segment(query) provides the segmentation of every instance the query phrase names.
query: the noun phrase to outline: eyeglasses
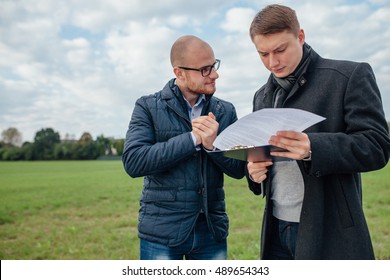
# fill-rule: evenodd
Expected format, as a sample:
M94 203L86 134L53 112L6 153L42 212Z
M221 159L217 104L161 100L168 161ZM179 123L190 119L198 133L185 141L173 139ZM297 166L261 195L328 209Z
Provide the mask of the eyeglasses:
M217 71L219 68L220 64L220 60L218 59L217 58L213 65L210 65L199 68L193 68L178 66L178 68L186 70L192 70L201 72L201 75L204 77L206 77L210 75L213 68Z

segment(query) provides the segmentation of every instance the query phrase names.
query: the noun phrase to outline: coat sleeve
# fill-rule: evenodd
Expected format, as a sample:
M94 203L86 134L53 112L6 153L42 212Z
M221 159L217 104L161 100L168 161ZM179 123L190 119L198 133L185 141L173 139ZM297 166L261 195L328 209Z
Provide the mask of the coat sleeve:
M380 93L371 67L366 63L358 63L350 76L344 93L339 94L344 97L342 106L344 111L344 120L337 120L344 123L345 131L316 133L308 133L312 149L312 160L308 169L309 173L318 177L329 174L360 172L364 172L379 169L385 166L389 159L390 143L387 123L384 115Z
M145 98L140 98L136 103L133 112L126 135L126 137L122 159L126 172L132 177L138 177L150 175L168 170L176 165L181 161L196 152L190 131L173 137L164 142L157 142L156 139L154 123L146 102Z
M247 179L249 189L256 195L258 195L262 194L264 198L265 195L264 188L264 183L260 183L260 184L253 181L251 179L249 175L248 170L246 167L245 169L246 181Z

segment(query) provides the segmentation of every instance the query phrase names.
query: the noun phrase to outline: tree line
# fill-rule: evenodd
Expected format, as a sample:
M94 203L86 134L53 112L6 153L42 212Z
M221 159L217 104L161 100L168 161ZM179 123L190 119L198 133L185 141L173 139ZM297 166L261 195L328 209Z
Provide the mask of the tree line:
M103 135L98 136L95 140L89 132L84 132L78 140L67 138L61 140L59 133L50 128L42 129L35 134L34 142L24 142L22 145L22 134L16 128L12 127L2 131L0 142L0 160L6 161L19 160L91 160L106 156L122 156L124 144L124 139L118 139L108 138ZM388 123L389 128L390 130L390 123Z
M124 139L117 140L112 138L108 138L101 135L93 139L92 135L88 132L84 132L78 140L67 138L61 140L59 133L50 128L45 128L35 133L34 142L26 142L22 143L22 134L16 128L12 127L3 131L1 135L0 146L0 160L6 161L27 160L92 160L104 156L121 156L123 151Z

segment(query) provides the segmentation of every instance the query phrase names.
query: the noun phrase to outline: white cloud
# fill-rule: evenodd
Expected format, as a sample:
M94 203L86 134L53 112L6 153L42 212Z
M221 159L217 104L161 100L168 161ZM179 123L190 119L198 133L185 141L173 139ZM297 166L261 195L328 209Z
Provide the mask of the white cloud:
M233 32L248 33L249 31L249 27L255 14L256 14L256 11L250 8L232 8L227 11L225 19L221 26L227 32Z
M188 24L190 20L188 17L189 16L181 15L173 15L169 17L167 23L174 28L180 28L183 26L189 25Z
M78 67L89 63L91 51L90 47L90 43L84 38L76 38L78 39L69 40L65 40L64 39L63 44L66 49L66 53L65 57L67 62L74 67Z

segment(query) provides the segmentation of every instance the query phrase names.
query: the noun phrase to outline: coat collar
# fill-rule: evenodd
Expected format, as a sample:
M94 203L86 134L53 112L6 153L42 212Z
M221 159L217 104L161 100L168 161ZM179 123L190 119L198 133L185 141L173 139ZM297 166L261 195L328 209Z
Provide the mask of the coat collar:
M304 72L300 73L299 77L297 77L297 81L295 85L294 85L286 99L287 100L289 99L296 94L299 89L300 88L304 87L307 82L307 70L313 62L314 59L317 55L307 43L305 43L303 47L304 49L305 47L305 52L309 52L310 57L310 61L308 66L307 67ZM270 74L270 75L267 82L264 86L264 90L262 99L265 107L272 107L273 102L273 96L276 89L276 87L274 83L272 74Z

